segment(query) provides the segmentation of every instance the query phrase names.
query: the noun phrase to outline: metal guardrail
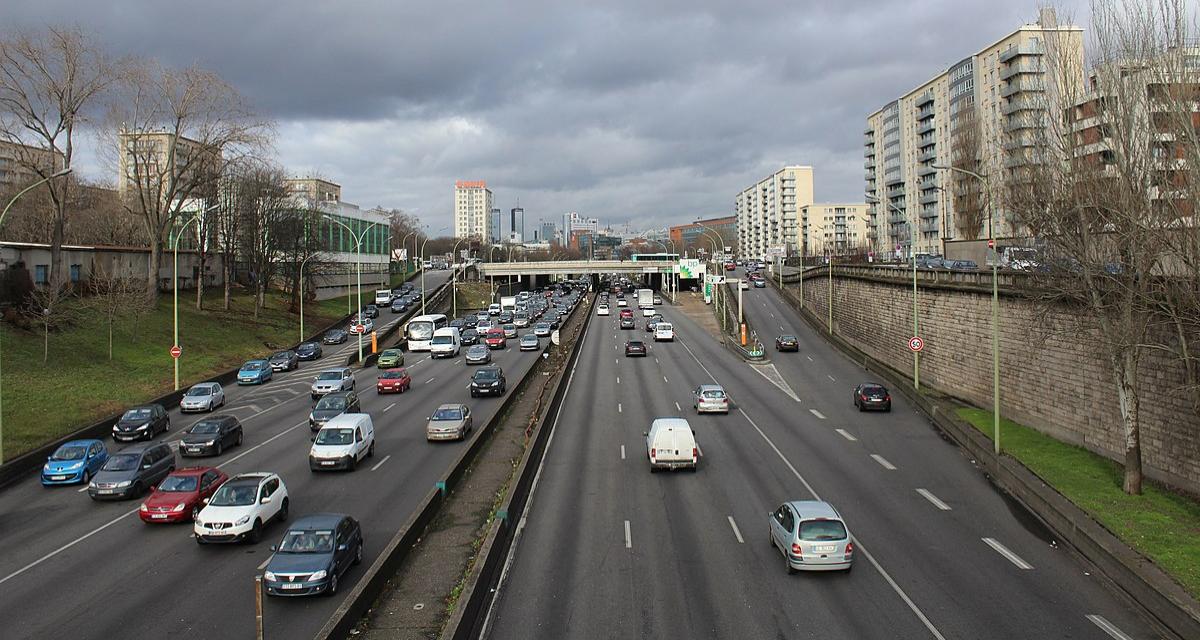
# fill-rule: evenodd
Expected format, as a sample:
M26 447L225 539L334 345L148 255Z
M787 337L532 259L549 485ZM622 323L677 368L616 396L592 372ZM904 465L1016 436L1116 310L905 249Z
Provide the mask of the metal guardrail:
M966 288L990 291L992 286L992 271L985 267L978 271L958 271L946 269L917 269L917 279L919 286L930 288L946 287L957 288ZM903 282L911 286L913 277L911 265L868 265L854 264L844 265L835 263L833 270L834 277L844 277L893 283ZM997 274L997 284L1000 291L1011 291L1028 288L1031 275L1022 271L1000 270ZM806 281L818 277L828 277L828 266L805 267L804 277ZM783 279L784 284L794 284L800 281L800 271L784 272ZM777 276L773 281L778 282Z

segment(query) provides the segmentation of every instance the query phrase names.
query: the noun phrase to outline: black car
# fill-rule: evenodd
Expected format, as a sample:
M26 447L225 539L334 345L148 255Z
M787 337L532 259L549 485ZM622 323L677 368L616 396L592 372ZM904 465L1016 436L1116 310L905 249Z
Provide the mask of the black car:
M498 322L501 324L505 324L514 322L514 314L509 311L504 311L499 315Z
M625 357L631 357L638 356L643 357L647 356L647 349L645 343L638 341L627 341L625 348Z
M475 370L471 378L470 389L470 393L471 397L478 397L482 395L495 395L500 396L504 394L506 389L506 380L500 367L489 367L491 366Z
M345 343L348 339L348 333L342 329L332 329L325 334L323 338L323 344L338 344Z
M457 318L450 321L449 322L448 326L452 328L457 328L461 331L465 326L465 322L462 318Z
M470 314L463 319L463 326L469 329L473 329L477 326L478 322L478 317L474 314Z
M777 351L784 352L798 352L799 348L798 343L798 339L793 335L788 335L787 334L778 336L775 342Z
M409 304L405 299L401 298L397 298L391 303L390 308L391 313L402 313L408 310Z
M176 469L175 456L166 442L158 442L135 445L111 454L101 469L93 478L88 486L88 493L92 500L137 498L148 488L155 485Z
M263 574L263 583L269 596L300 596L322 594L334 595L338 590L340 578L351 566L361 564L363 556L363 539L360 525L354 518L343 514L314 514L297 519L288 529L279 544L271 547L272 555Z
M300 344L296 349L296 354L299 361L309 361L321 358L323 354L323 350L321 346L318 342L306 342Z
M889 392L883 385L876 383L864 383L857 386L854 391L854 405L861 411L872 410L891 411L891 400Z
M477 331L473 328L469 328L461 332L460 337L460 344L463 346L469 346L477 344L479 341L479 336Z
M215 415L200 420L183 433L179 446L179 454L183 457L205 455L221 455L226 448L241 445L243 440L243 428L240 422L236 417L229 415Z
M368 304L363 308L362 315L369 318L374 319L378 317L379 313L379 308L374 304Z
M112 428L112 436L115 441L151 440L158 432L165 432L169 429L170 421L165 408L159 404L151 404L134 407L126 411Z
M312 410L308 419L311 431L318 431L331 419L343 413L356 413L361 411L359 398L353 390L325 394L316 404Z
M295 351L287 350L274 353L269 359L269 363L273 371L290 371L297 368L299 360L298 354Z

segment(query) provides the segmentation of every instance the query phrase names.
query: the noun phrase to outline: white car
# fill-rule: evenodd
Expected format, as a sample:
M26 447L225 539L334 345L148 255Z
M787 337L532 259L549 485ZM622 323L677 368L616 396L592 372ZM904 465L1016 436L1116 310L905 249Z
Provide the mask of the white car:
M364 328L363 334L368 334L374 331L374 327L373 320L366 316L360 316L356 318L356 324L362 324Z
M646 433L646 441L647 453L652 472L660 470L688 469L696 471L701 454L693 431L686 419L675 417L671 418L657 418L653 420L650 430Z
M199 411L206 411L210 412L219 407L224 405L226 401L225 394L221 385L215 382L206 382L193 385L180 400L180 412Z
M657 313L653 307L647 307L642 309L642 313L643 317L650 318L648 317L652 317Z
M602 316L606 316L610 315L609 305L605 304L600 304L597 308L597 315Z
M381 307L390 306L393 298L392 293L390 289L382 289L376 291L375 300L375 304Z
M288 515L289 501L287 490L279 475L268 472L254 472L236 475L228 480L205 502L205 506L196 517L194 523L194 532L197 543L249 541L253 543L261 539L263 529L273 520L285 521Z
M328 393L351 390L355 388L355 381L352 370L348 367L322 370L314 379L311 389L311 396L314 400Z
M627 302L624 298L620 298L617 302L617 306L620 307L627 307Z
M375 435L370 415L363 413L344 413L327 421L314 438L309 454L310 471L333 469L354 470L362 459L374 456L375 444Z
M661 341L673 341L675 336L673 326L667 322L660 321L655 324L654 333L654 338L656 342Z

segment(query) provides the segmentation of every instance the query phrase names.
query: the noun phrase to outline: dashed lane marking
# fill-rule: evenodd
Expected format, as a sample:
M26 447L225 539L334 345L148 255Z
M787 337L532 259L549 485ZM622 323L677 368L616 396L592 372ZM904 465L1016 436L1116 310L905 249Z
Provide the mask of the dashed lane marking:
M624 460L626 459L626 454L625 447L626 446L622 445L620 447L620 451L621 459Z
M895 466L884 458L878 454L871 454L871 458L875 460L879 464L883 467L888 470L896 470Z
M850 441L857 441L857 438L848 432L843 429L839 428L834 430L846 439Z
M744 543L744 540L737 525L732 516L727 516L728 521L738 542L740 543Z
M981 540L1019 568L1023 570L1032 570L1033 566L1029 564L1016 554L1007 548L1002 544L993 538L988 537Z
M383 409L384 414L385 413L395 406L395 403L391 403L393 404L389 404L386 408Z
M627 548L631 548L632 546L630 524L628 520L624 520L625 546Z
M370 469L370 471L374 471L378 469L391 458L390 454L386 456Z
M927 500L940 510L945 511L951 510L951 507L941 500L931 492L923 488L917 488L916 492Z
M1132 637L1126 634L1102 616L1094 614L1084 616L1090 621L1104 631L1110 636L1116 640L1133 640Z
M826 416L817 410L815 409L809 409L810 413L819 419L824 420L826 419Z

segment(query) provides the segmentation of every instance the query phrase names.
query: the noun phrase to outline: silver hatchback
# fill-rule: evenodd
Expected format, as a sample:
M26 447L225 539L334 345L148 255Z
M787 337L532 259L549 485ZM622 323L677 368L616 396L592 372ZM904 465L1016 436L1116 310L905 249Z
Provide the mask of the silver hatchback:
M785 559L785 566L789 574L801 570L814 571L851 570L854 548L851 534L840 515L831 504L821 501L809 500L786 502L768 516L771 544L781 551Z
M701 384L693 392L693 406L697 413L706 413L711 412L728 413L730 409L729 400L727 395L722 387L716 384Z
M427 421L426 432L427 440L431 441L452 439L457 440L465 440L466 436L473 426L473 421L469 407L462 404L443 404L437 408Z

